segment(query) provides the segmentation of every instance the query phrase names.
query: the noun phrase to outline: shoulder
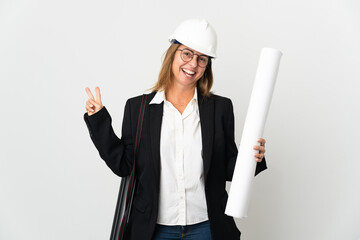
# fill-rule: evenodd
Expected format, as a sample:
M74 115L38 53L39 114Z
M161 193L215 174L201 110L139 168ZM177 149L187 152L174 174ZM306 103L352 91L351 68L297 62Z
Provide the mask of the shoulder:
M230 98L224 96L216 95L218 94L213 94L207 97L203 97L203 100L206 101L213 101L215 105L225 106L227 107L232 106L232 102Z
M143 100L143 96L147 97L146 98L146 102L149 103L152 99L155 96L156 92L151 92L151 93L140 95L132 97L127 100L126 105L136 106L141 104L142 100Z
M227 103L231 102L231 99L227 97L214 94L209 97L214 99L214 101L223 102L227 102Z
M213 94L208 97L204 97L200 100L203 103L199 102L200 107L201 109L201 105L206 106L204 105L212 106L216 115L221 116L229 116L233 115L233 105L231 99L227 97L222 96L215 94Z

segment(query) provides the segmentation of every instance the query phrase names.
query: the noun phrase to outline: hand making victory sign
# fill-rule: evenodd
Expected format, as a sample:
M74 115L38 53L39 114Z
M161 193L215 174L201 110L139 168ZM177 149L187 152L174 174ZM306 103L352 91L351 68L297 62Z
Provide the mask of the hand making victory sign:
M85 107L89 116L90 116L96 113L103 108L103 106L101 100L100 88L98 87L95 88L96 96L96 100L88 87L85 88L87 94L89 98L87 102Z

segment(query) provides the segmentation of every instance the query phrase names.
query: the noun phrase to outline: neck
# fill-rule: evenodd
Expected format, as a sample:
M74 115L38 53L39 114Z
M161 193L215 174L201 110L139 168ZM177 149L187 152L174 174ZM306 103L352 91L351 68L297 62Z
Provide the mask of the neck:
M172 103L179 104L183 104L187 105L194 95L196 86L191 87L187 88L182 88L174 87L175 86L171 87L166 91L166 99Z
M174 107L178 109L178 111L182 114L188 104L193 97L194 95L196 86L194 86L190 88L182 88L170 87L165 93L166 100L170 102Z

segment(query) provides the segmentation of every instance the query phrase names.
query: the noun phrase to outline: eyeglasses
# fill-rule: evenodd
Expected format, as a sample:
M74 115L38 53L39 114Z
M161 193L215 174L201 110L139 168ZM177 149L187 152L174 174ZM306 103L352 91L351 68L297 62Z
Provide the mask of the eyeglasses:
M188 49L178 49L178 51L181 51L181 55L180 53L181 58L184 62L188 62L192 60L195 54L196 55L197 55L197 63L199 66L200 67L206 67L209 61L209 57L205 55L203 55L196 54L192 51Z

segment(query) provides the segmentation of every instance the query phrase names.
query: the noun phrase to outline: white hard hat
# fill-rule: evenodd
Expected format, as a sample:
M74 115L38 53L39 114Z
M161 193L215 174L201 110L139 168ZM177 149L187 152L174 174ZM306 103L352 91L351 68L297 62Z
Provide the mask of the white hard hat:
M216 33L214 29L206 20L202 19L190 19L181 23L175 31L169 38L169 40L172 44L176 39L176 41L193 49L214 58L216 57L217 41L217 37Z

